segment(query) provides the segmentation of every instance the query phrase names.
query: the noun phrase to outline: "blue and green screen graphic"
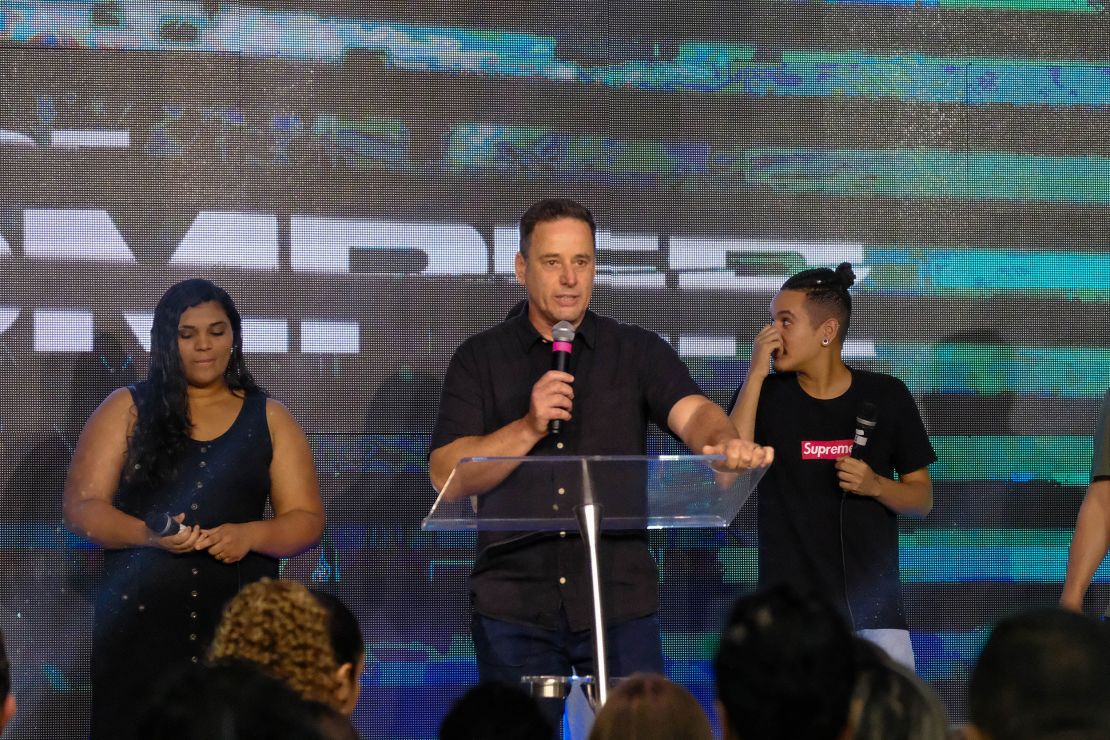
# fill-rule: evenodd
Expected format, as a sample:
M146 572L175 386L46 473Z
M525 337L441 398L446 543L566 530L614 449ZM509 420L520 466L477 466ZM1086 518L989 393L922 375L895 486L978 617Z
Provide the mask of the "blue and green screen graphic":
M1070 533L1090 472L1091 438L1110 373L1110 66L1102 0L847 1L444 3L322 1L237 3L128 0L0 1L0 529L1 625L13 660L20 710L10 737L81 738L87 729L91 601L101 554L61 525L61 487L76 438L89 414L109 392L145 375L153 304L172 282L204 276L230 290L245 317L245 350L256 378L294 413L312 438L330 522L321 547L284 563L284 575L334 589L358 613L366 639L367 661L356 725L365 738L432 738L450 702L476 680L465 581L474 552L472 536L421 533L419 523L434 499L424 460L446 362L462 339L499 321L523 294L512 273L518 216L539 197L564 194L590 205L600 224L595 310L655 330L674 345L710 398L725 404L740 383L775 290L795 271L851 261L859 277L846 361L901 377L914 393L938 453L933 514L901 525L901 567L918 666L959 722L967 676L994 619L1023 607L1055 604L1063 579ZM668 672L710 706L715 635L729 604L757 580L754 500L727 531L653 533ZM1104 565L1087 600L1091 613L1106 608L1110 571ZM673 442L656 431L652 449L671 450Z

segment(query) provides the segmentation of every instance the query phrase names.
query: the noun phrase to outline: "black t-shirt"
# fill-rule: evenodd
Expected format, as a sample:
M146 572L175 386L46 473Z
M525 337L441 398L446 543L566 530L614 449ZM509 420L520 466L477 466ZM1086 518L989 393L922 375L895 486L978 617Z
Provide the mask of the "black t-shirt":
M834 463L837 458L850 454L857 413L865 402L873 402L878 410L877 423L861 457L879 475L890 478L926 467L937 459L912 396L902 381L890 376L852 369L852 386L839 397L822 401L803 392L794 373L773 374L762 385L756 418L755 441L775 448L775 460L758 487L759 563L760 585L787 582L802 590L817 592L841 607L856 629L907 628L898 567L898 534L895 513L873 498L841 492Z
M531 450L530 455L646 455L646 432L649 421L665 429L670 409L683 397L702 393L671 346L654 333L588 312L576 334L569 371L575 376L572 417L559 435L547 435ZM565 607L569 624L575 631L592 627L592 602L584 547L572 525L563 533L525 535L482 531L479 536L479 552L470 579L473 610L488 617L555 629L561 624L560 607ZM525 311L465 341L456 351L446 373L440 407L429 449L434 450L462 437L486 435L527 414L533 384L551 368L551 346L534 328ZM625 534L607 533L601 539L600 550L607 621L614 623L652 614L657 610L657 571L648 549L646 534L641 530ZM557 482L533 474L532 466L522 466L494 491L479 498L480 516L487 507L501 508L500 515L550 517L553 505L567 509L577 480ZM617 479L593 481L599 494L643 495L643 481ZM502 488L514 495L497 497Z

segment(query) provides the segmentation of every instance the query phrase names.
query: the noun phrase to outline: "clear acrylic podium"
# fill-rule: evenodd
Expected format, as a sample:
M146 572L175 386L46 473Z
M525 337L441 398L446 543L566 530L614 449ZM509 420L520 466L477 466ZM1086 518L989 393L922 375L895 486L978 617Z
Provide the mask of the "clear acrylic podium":
M760 468L735 472L718 472L714 467L725 459L719 455L668 455L660 456L545 456L466 458L458 463L421 527L433 531L479 530L492 540L507 542L532 533L578 529L587 552L593 598L594 646L594 699L598 707L606 702L609 685L601 572L605 565L598 559L598 538L604 530L626 530L727 527L736 516L767 468Z

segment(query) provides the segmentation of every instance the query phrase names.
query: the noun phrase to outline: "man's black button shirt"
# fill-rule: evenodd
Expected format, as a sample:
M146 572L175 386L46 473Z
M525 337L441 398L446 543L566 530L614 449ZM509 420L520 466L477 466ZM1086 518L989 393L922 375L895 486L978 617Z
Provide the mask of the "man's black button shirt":
M685 365L670 346L653 332L587 312L575 336L570 371L575 377L572 416L560 435L547 435L531 450L530 455L645 455L648 421L667 430L667 418L676 401L701 392ZM592 608L585 549L575 530L564 533L480 533L479 550L470 581L472 606L477 613L497 619L555 629L561 624L560 607L564 607L573 631L592 627ZM459 438L490 434L527 414L533 385L551 367L551 346L534 328L525 311L465 341L457 350L446 372L439 414L429 447L432 451ZM658 610L657 571L643 531L603 535L600 550L607 619L611 624L649 615ZM535 517L550 515L552 503L546 490L535 496Z

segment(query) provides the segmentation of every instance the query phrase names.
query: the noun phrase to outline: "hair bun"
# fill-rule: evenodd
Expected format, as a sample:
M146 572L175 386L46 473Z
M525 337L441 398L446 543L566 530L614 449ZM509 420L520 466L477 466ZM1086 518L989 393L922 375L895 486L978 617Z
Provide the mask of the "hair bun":
M851 288L857 278L850 262L843 262L838 265L835 271L836 276L845 289Z

